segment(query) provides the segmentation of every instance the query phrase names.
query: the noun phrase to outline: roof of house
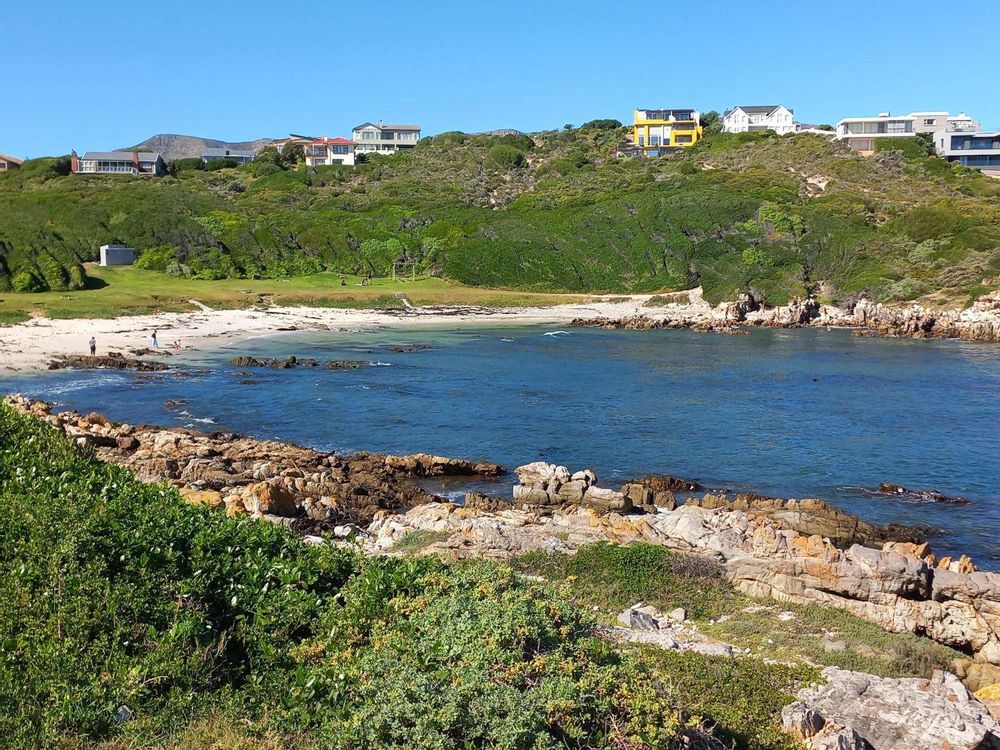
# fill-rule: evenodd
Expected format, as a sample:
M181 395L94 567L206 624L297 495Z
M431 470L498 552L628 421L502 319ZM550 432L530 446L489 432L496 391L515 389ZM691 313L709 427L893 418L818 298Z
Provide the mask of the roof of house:
M0 154L0 161L5 161L10 163L19 165L23 164L23 160L18 158L2 154Z
M324 136L324 137L317 139L304 145L325 145L329 144L348 145L356 145L353 140L342 138L343 137L329 138Z
M366 127L374 127L383 130L398 130L421 131L421 125L409 124L402 124L380 123L365 122L356 126L351 130L359 130Z
M760 114L769 115L778 109L783 107L783 105L761 105L745 106L739 105L726 111L723 115L724 118L727 117L736 110L741 110L749 115L758 115ZM786 108L789 112L794 114L794 110Z
M223 159L228 157L245 158L253 158L255 152L248 150L240 150L217 147L208 147L202 150L202 157L212 159Z
M80 158L86 160L125 161L132 161L135 153L138 157L138 161L155 161L160 158L159 152L135 152L123 151L101 152L92 152L88 151Z

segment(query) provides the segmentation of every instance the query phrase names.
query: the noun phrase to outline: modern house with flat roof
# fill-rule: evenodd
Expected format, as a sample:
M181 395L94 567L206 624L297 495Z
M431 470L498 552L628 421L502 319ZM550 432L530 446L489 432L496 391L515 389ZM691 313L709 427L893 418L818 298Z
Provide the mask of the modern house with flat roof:
M108 266L133 265L138 255L138 250L116 243L112 243L100 246L100 255L99 266Z
M356 152L362 154L372 154L376 153L389 154L414 148L421 136L421 126L411 124L388 124L381 122L376 123L366 122L354 127L352 131L352 138L356 145Z
M78 157L75 151L71 155L71 172L82 174L123 174L161 176L166 173L166 165L160 153L119 151L109 152L86 152L82 157Z
M303 144L306 166L341 165L354 166L355 160L356 142L340 137L334 138L323 137Z
M793 110L780 105L754 105L752 106L737 106L725 112L722 118L723 130L730 133L766 131L773 131L780 135L796 132Z
M693 109L683 108L650 109L638 108L634 111L632 138L633 147L647 156L657 156L675 149L691 147L703 138L703 130L700 124L700 113Z
M5 172L19 167L23 164L23 160L10 156L0 154L0 172Z
M235 160L239 165L247 164L253 161L254 155L254 151L222 148L205 148L202 153L201 158L204 163L221 160Z
M1000 177L1000 131L982 131L977 128L950 128L934 133L934 144L937 155L951 162L957 162L964 166L976 169L992 176Z
M892 115L888 112L884 112L875 117L863 117L843 118L837 125L837 140L843 141L852 149L866 155L874 154L876 141L883 138L902 137L913 137L919 134L932 134L947 127L952 122L972 120L963 114L956 117L950 117L947 112L917 112L901 115Z

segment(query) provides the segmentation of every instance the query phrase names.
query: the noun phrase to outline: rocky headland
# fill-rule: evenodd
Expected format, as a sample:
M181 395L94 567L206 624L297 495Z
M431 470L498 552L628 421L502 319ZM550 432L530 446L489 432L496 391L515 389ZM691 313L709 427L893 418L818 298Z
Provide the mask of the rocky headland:
M231 515L247 514L294 526L314 538L328 531L333 538L351 537L368 552L384 553L416 530L435 533L428 550L454 557L479 556L502 558L537 550L570 552L597 540L621 543L644 541L711 557L723 564L730 580L745 593L786 602L812 603L846 610L892 632L913 632L965 651L984 664L1000 665L1000 574L978 571L968 556L936 558L911 529L870 525L818 500L789 500L742 494L732 499L712 492L678 505L677 494L699 486L675 477L642 477L616 489L599 486L596 474L538 462L519 467L511 498L470 493L464 505L454 504L422 487L418 479L443 476L497 477L505 470L496 464L420 454L404 456L362 453L341 456L283 443L234 435L114 423L97 414L54 413L50 404L10 395L7 403L62 430L105 460L129 467L142 481L174 483L188 502L214 507Z
M732 334L744 332L747 327L794 328L809 327L852 328L862 335L920 338L961 339L985 342L1000 342L1000 290L980 297L966 310L935 311L918 305L904 306L884 305L864 296L844 308L822 304L815 298L796 298L783 306L769 306L750 295L741 295L739 299L713 307L704 301L696 289L691 292L670 296L660 304L651 300L644 309L620 318L602 317L573 319L572 325L628 330L681 329Z

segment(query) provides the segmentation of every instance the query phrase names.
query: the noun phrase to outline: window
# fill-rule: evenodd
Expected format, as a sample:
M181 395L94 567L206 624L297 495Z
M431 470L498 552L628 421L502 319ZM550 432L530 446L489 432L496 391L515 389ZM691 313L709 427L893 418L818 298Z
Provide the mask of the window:
M660 144L660 137L658 136L650 136L650 146L659 146Z
M936 124L936 118L924 118L923 123L924 126L932 126Z

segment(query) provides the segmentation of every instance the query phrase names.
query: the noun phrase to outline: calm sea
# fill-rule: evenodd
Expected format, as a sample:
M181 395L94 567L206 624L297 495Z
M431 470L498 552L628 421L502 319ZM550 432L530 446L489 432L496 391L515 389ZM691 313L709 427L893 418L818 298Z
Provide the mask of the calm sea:
M680 331L627 332L543 327L292 334L251 340L220 350L171 358L199 371L185 378L173 373L59 372L3 378L0 390L25 392L83 412L98 410L117 420L226 430L291 441L329 451L425 452L498 461L510 467L540 459L578 468L593 467L606 485L646 473L670 473L718 487L789 497L819 497L874 522L926 523L940 530L931 543L937 553L969 552L981 567L1000 570L1000 345L858 338L843 330L753 330L750 336L719 336ZM227 364L233 354L367 360L374 366L342 371L308 369L247 371ZM957 506L874 497L863 492L883 481L968 497L969 505ZM390 345L428 344L426 351L391 352Z

